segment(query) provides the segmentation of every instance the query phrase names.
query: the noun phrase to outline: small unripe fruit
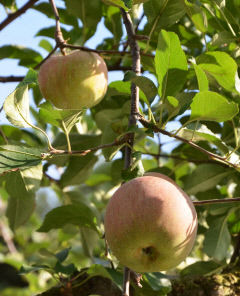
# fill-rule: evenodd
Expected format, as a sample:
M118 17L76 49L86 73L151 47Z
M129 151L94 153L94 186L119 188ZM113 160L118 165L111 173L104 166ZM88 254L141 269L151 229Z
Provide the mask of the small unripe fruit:
M41 92L45 99L53 103L57 108L64 109L75 109L90 108L100 102L104 96L107 90L108 74L106 65L104 61L97 53L77 50L65 56L60 55L50 57L40 68L38 79Z
M107 207L105 217L105 233L106 239L113 253L123 265L138 272L156 272L170 269L175 267L187 257L192 249L195 240L197 229L197 215L193 203L184 191L172 180L168 177L157 173L151 173L154 175L148 175L141 177L135 178L124 184L114 193Z

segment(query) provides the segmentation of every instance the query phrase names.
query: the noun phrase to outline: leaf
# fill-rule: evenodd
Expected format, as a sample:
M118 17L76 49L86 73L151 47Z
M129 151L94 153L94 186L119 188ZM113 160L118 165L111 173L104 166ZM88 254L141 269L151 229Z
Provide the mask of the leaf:
M81 111L63 110L55 109L48 101L40 105L39 115L42 120L55 126L59 127L64 130L63 123L67 129L65 130L69 133L75 124L79 121L81 116L84 113Z
M228 31L221 31L223 32L219 32L214 35L211 41L211 45L214 46L222 46L224 44L231 44L229 43L234 42L236 41L236 37L235 39L232 34Z
M196 4L195 3L193 4L185 0L185 5L186 11L188 15L192 20L197 29L202 32L206 32L208 28L207 19L207 18L203 10Z
M185 9L184 2L181 0L168 0L162 1L156 0L152 0L145 3L144 4L144 11L146 15L151 28L152 28L154 22L156 27L155 29L165 28L176 23L185 13Z
M70 157L70 160L68 165L66 169L62 175L59 184L62 188L63 187L71 185L78 185L82 183L88 178L91 173L92 169L94 165L98 159L99 158L91 153L90 153L84 156L77 157L79 156L74 156Z
M173 96L179 92L183 86L185 82L188 69L186 57L181 47L181 45L177 35L172 32L168 32L162 29L158 38L158 45L156 51L155 62L155 66L159 84L159 93L160 97Z
M157 87L155 85L149 78L142 76L137 76L133 71L129 71L125 73L125 75L123 81L130 81L137 85L143 92L150 103L150 105L158 93Z
M123 33L121 21L121 15L119 9L119 8L112 6L108 6L106 12L106 16L104 19L104 23L107 29L113 34L114 42L116 45L120 41Z
M225 177L233 173L233 171L231 170L227 170L224 168L218 165L212 164L201 164L194 170L192 174L187 177L184 183L184 190L190 195L195 195L196 193L205 191L214 187Z
M197 63L201 69L203 69L210 78L214 78L218 83L221 86L227 90L230 91L236 92L235 87L235 77L237 69L237 65L236 63L230 55L224 52L220 52L217 51L213 52L207 52L201 55L196 59Z
M200 261L192 264L181 270L181 276L195 276L208 275L217 271L222 268L222 265L213 261Z
M36 190L40 187L40 183L42 178L42 166L40 163L39 165L25 170L8 173L5 178L6 178L6 189L10 196L7 209L7 215L11 229L16 230L20 226L24 224L30 217L35 207L35 194Z
M41 55L37 52L33 50L22 46L12 45L6 45L1 47L0 48L0 60L2 59L9 58L16 59L20 60L19 65L23 66L32 67L36 66L42 59Z
M200 92L204 91L208 91L209 87L209 85L207 77L205 73L198 65L194 64L193 65L197 78L198 82L198 85Z
M191 105L191 111L192 109L190 120L204 120L221 122L229 120L233 118L238 112L238 105L233 102L229 102L226 98L219 94L214 92L208 91L203 91L196 94Z
M29 127L29 123L31 123L30 119L29 106L28 86L24 84L24 86L18 88L9 95L6 99L3 106L7 119L14 125L18 127Z
M228 228L227 223L228 215L225 215L218 218L214 217L209 225L209 230L205 233L203 245L203 250L208 256L220 261L226 258L227 254L231 241L231 237Z
M191 140L192 142L205 141L206 141L213 144L219 148L224 154L227 154L229 151L229 147L215 134L204 125L200 125L197 129L191 129L185 128L181 129L178 135L188 140Z
M7 171L30 168L36 166L41 163L42 160L41 155L41 151L36 148L22 146L8 145L4 145L0 146L0 173L6 172Z
M47 232L53 229L57 229L61 228L67 224L72 224L74 225L87 227L94 230L98 232L97 227L97 220L94 214L89 207L82 203L77 203L77 204L58 207L48 212L41 226L38 230L40 232Z
M101 19L102 15L102 3L101 1L77 0L65 0L67 11L73 15L81 19L83 26L83 32L84 40L88 39L95 33L96 29L97 26Z

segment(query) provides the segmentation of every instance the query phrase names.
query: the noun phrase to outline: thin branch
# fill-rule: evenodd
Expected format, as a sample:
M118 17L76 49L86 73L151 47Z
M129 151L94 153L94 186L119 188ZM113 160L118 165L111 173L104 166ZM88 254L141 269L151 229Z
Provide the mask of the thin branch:
M14 82L21 82L24 78L24 76L14 76L10 75L12 76L0 76L0 81L1 83Z
M27 10L33 6L38 0L29 0L27 3L15 12L8 15L2 23L0 23L0 31L2 30L13 21L21 15L27 11L25 10Z
M0 76L0 83L17 82L21 82L24 78L26 76L14 76L10 75L12 76ZM132 70L132 67L117 65L111 65L109 66L108 67L108 71L127 71ZM35 66L34 69L38 69L49 57L49 56L53 54L56 49L54 48L48 55L47 57L43 59L40 63ZM141 72L144 72L144 69L141 69Z
M49 54L39 63L34 67L35 70L39 68L40 68L40 67L50 56L54 54L58 47L57 43L54 48L53 48L51 52L49 52Z
M240 198L227 198L225 199L217 199L207 200L197 201L193 201L193 203L195 206L199 206L206 205L216 204L231 203L240 202Z
M205 163L213 163L226 167L226 166L229 167L226 164L218 162L215 161L217 160L209 159L202 160L200 159L190 159L175 155L159 153L141 152L142 154L152 156L156 158L157 160L160 157L165 158L169 158L173 159L180 160L184 161L198 164Z
M130 47L131 51L132 61L132 69L138 76L141 71L140 56L140 49L137 42L135 37L135 33L132 21L130 16L128 12L123 9L121 9L122 18L127 32L128 38L128 43ZM131 107L128 126L131 127L137 125L137 119L136 114L139 113L139 88L133 82L131 85ZM134 133L129 134L128 145L125 146L124 165L125 169L131 167L132 161L132 152L134 141ZM123 290L123 296L129 296L130 291L130 274L131 272L129 268L125 267L124 269Z
M95 152L99 150L111 147L118 146L122 145L126 143L128 138L128 135L126 135L126 136L118 140L113 141L115 142L100 145L95 147L84 150L75 150L71 151L65 150L51 149L50 152L46 153L42 153L42 158L44 159L50 156L55 155L69 155L84 156L88 154L88 153Z
M63 37L63 35L61 29L60 23L60 19L57 7L56 8L55 1L53 0L49 0L53 10L56 22L55 38L56 42L56 46L59 47L60 47L62 54L65 55L64 47L63 47L66 42Z
M15 254L13 253L17 253L17 250L13 241L6 226L5 226L3 222L0 221L0 232L4 241L5 242L10 253Z
M227 165L236 169L239 169L239 165L235 164L232 163L227 160L226 157L223 157L209 151L203 148L190 140L188 140L179 136L175 134L173 134L165 130L160 128L156 125L152 123L145 119L142 115L138 114L135 115L137 116L139 121L144 127L152 129L152 131L161 133L169 137L175 138L176 139L180 141L188 144L194 148L198 150L207 155L210 159L221 162Z

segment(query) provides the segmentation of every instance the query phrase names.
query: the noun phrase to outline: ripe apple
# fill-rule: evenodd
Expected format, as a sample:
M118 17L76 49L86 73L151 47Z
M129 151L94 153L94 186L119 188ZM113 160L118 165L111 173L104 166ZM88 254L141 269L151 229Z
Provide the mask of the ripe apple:
M51 101L57 108L64 109L76 109L89 108L99 103L105 95L107 89L108 75L107 68L105 62L97 53L77 50L67 55L58 55L50 57L40 68L38 79L41 92L45 99Z
M188 256L193 246L195 240L197 229L197 215L193 203L185 192L172 180L168 177L154 172L153 175L148 175L141 177L135 178L124 184L114 193L108 204L105 215L105 237L113 253L123 265L138 272L156 272L170 269L175 267Z

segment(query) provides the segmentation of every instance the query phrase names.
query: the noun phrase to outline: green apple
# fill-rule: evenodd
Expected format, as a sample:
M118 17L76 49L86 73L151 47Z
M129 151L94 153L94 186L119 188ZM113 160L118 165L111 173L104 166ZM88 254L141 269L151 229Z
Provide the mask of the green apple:
M185 192L172 180L168 177L160 174L153 173L153 175L148 175L141 177L135 178L124 184L116 191L110 200L106 209L105 218L105 236L110 248L120 263L137 272L154 272L167 270L175 267L186 258L192 249L195 240L197 229L197 215L193 203Z
M75 109L90 108L100 102L106 93L108 80L108 73L106 65L104 61L97 53L77 50L65 55L58 55L50 57L40 68L38 79L41 92L45 99L53 103L57 108L64 109Z

